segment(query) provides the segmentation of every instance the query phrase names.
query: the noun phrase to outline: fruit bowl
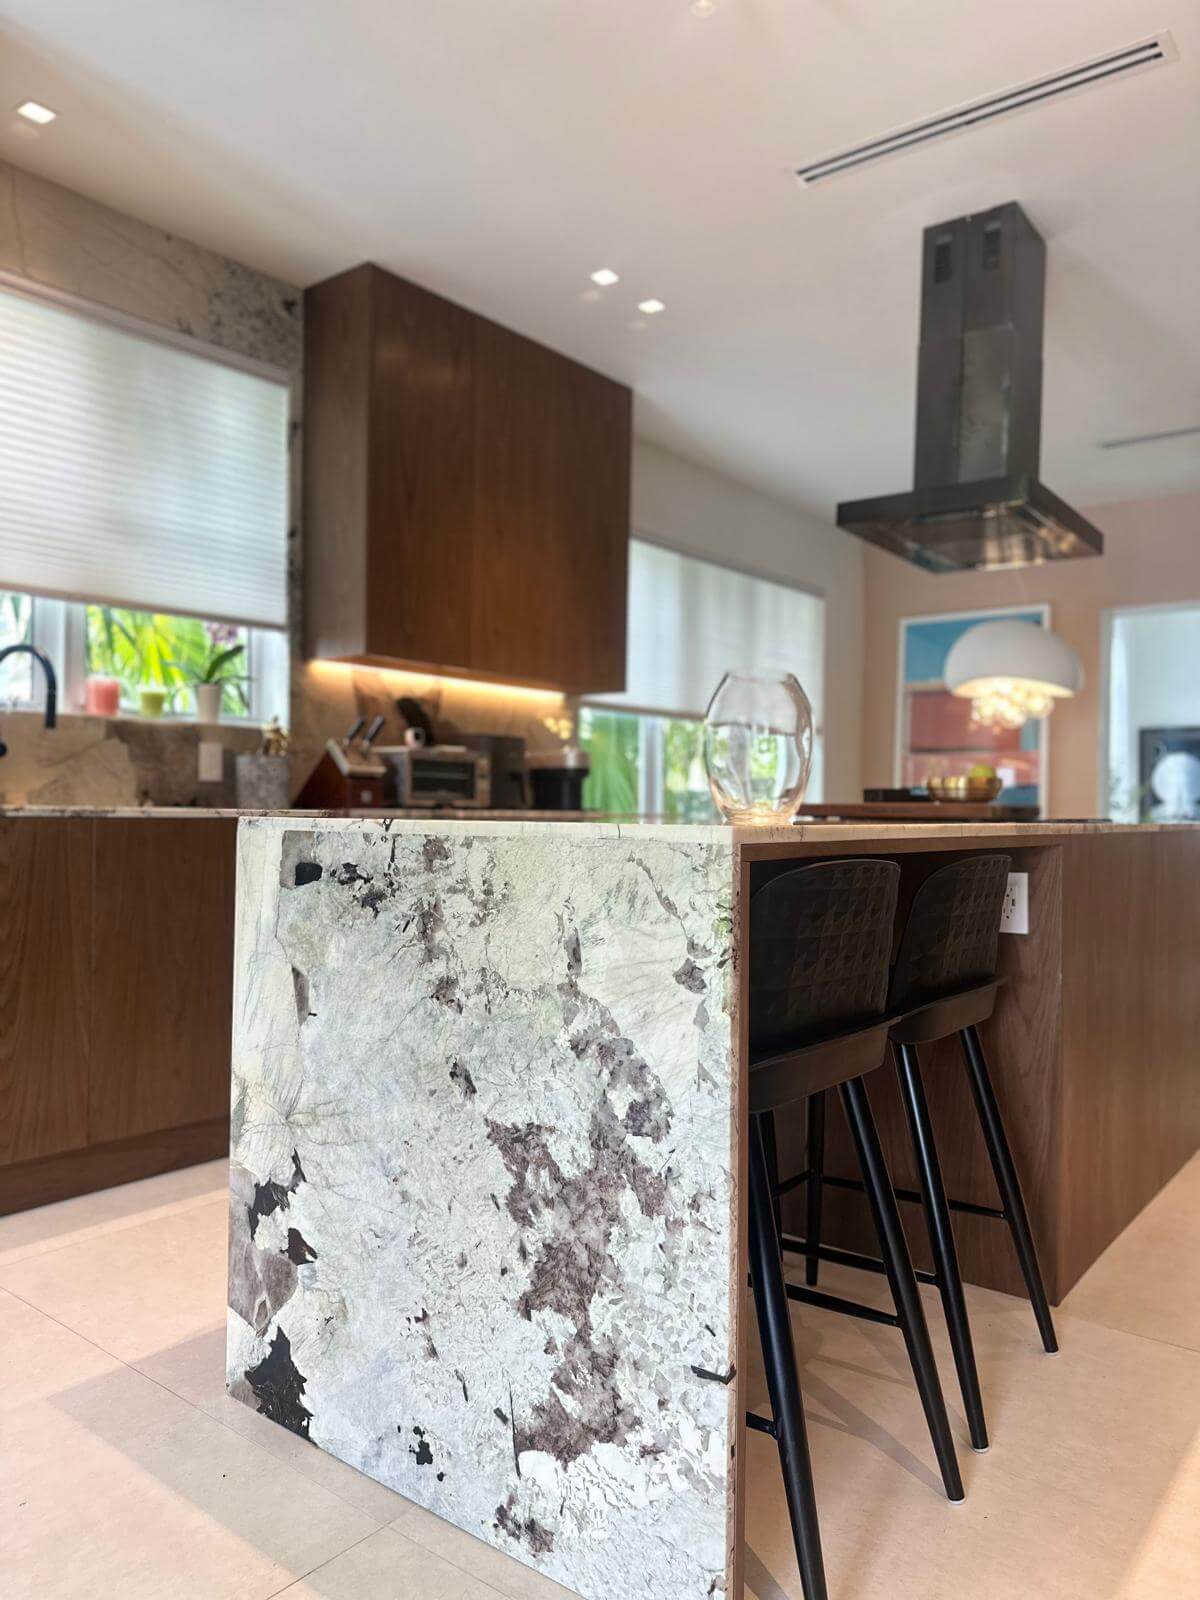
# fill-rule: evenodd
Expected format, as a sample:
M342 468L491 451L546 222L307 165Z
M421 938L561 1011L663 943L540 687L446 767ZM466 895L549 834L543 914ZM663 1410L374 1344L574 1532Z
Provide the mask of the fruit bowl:
M926 780L926 786L932 800L980 803L988 803L994 801L1001 791L1004 782L998 776L989 778L957 775L953 776L931 777Z

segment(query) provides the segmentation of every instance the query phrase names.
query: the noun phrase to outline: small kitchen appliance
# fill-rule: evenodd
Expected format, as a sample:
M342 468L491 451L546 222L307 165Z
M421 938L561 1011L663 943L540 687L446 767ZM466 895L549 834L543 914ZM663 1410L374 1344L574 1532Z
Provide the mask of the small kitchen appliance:
M491 806L491 766L488 754L459 745L406 745L377 747L376 752L386 767L386 803L398 808L438 806L486 809Z

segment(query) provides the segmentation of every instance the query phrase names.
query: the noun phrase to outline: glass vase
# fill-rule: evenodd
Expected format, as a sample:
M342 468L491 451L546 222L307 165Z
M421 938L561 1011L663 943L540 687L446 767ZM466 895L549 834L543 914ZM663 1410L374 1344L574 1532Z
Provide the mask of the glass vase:
M726 819L735 824L785 824L792 818L802 803L811 768L814 725L811 704L794 674L770 678L726 673L712 698L706 714L704 733L705 763L713 799Z

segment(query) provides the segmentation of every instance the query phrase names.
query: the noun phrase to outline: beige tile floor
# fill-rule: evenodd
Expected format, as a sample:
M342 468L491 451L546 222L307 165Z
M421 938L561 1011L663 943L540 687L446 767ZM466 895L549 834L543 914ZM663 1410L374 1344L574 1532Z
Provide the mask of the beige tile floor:
M11 1600L505 1600L547 1600L567 1593L226 1398L222 1376L225 1204L222 1165L215 1163L0 1221L0 1595ZM795 1317L833 1600L1185 1600L1200 1593L1200 1161L1198 1157L1104 1255L1058 1313L1062 1355L1045 1358L1023 1302L973 1289L969 1297L994 1446L984 1457L969 1452L935 1300L927 1303L961 1451L969 1498L956 1508L944 1501L896 1332L804 1308ZM799 1600L774 1447L756 1434L749 1442L748 1576L753 1600ZM867 1298L883 1286L830 1268L826 1277Z

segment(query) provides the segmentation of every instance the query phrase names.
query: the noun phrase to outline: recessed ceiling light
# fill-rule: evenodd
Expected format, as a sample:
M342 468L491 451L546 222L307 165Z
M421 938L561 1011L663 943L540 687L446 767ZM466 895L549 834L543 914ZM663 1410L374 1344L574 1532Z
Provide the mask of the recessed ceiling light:
M603 267L590 274L591 281L601 287L608 287L614 285L620 281L619 274L610 268Z
M656 298L649 298L638 303L637 309L647 315L652 315L660 313L666 309L664 302Z
M690 8L693 14L702 18L711 16L717 8L716 0L692 0Z
M42 125L47 124L55 120L57 113L53 110L33 100L28 100L16 108L17 114L36 124Z

